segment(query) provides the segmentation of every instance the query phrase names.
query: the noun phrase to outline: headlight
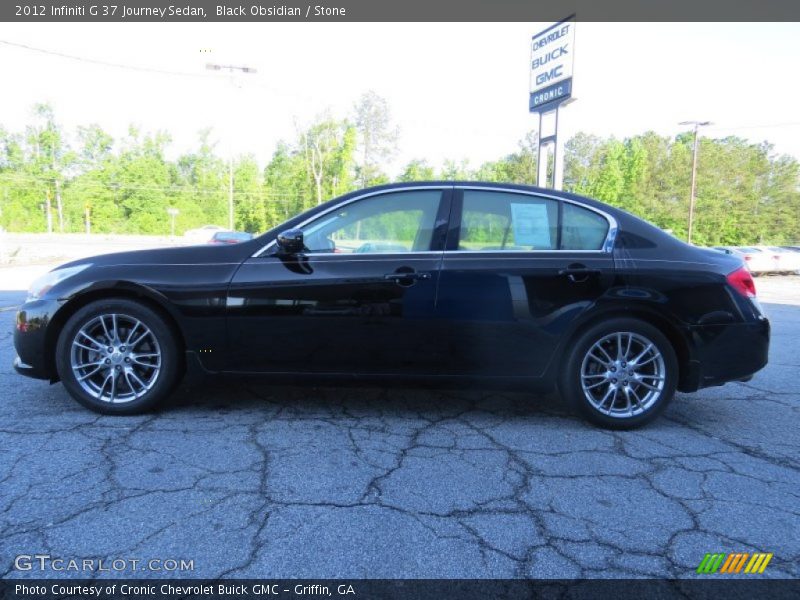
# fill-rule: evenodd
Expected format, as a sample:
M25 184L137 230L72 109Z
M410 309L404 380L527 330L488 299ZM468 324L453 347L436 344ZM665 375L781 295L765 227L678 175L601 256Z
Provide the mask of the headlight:
M26 301L30 301L39 299L53 287L62 281L77 274L89 267L91 263L84 264L51 271L38 278L31 284Z

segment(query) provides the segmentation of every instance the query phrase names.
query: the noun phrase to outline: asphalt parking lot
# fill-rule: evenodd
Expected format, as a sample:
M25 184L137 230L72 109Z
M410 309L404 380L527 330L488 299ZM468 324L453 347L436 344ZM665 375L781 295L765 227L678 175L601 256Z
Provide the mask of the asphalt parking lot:
M193 572L133 571L129 565L120 574L142 577L405 577L424 578L545 577L691 577L706 552L773 552L765 577L800 577L800 351L800 277L767 277L756 281L774 328L770 365L750 381L678 396L661 419L643 430L619 433L598 430L563 411L556 398L503 393L409 389L275 387L255 381L209 381L193 388L182 387L175 399L158 414L132 418L100 417L77 406L60 386L18 377L12 370L12 328L17 291L0 293L0 573L3 577L86 576L92 573L14 570L15 556L38 553L66 559L193 559Z

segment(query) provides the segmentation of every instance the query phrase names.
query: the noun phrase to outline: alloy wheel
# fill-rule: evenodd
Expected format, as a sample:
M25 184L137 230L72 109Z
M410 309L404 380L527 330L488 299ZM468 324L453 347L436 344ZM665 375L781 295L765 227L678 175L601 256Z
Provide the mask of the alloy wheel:
M161 370L162 353L158 340L149 327L139 319L125 314L112 313L97 315L81 327L72 341L70 355L70 364L76 380L83 390L95 399L111 403L126 403L140 398L154 386Z
M615 418L630 418L644 413L657 403L664 391L667 373L664 358L655 343L643 335L631 332L614 332L603 337L592 345L583 358L580 375L582 391L593 408L605 415Z

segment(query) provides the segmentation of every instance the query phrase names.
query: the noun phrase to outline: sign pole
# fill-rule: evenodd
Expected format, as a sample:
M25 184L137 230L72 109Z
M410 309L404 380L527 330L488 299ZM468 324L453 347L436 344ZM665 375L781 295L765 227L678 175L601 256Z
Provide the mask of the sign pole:
M556 107L555 116L555 138L553 143L554 149L553 189L560 191L563 189L563 170L564 155L563 142L559 138L559 116L561 109L561 103Z
M533 36L531 44L529 110L538 114L539 124L537 158L537 187L551 187L548 175L550 149L552 146L553 165L552 188L558 190L563 189L564 153L563 143L559 143L560 115L561 107L572 100L575 30L575 14L554 24ZM552 134L544 135L545 116L554 115L554 126Z
M542 143L543 131L543 124L544 120L542 111L537 113L538 118L537 149L537 176L536 185L540 187L547 187L547 172L546 168L547 160L547 150L546 145Z

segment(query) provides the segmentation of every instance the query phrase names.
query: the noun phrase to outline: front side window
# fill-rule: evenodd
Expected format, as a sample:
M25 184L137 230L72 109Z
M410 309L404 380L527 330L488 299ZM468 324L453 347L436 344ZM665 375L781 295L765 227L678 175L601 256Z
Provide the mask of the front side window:
M554 200L513 193L482 190L465 190L464 194L459 244L459 250L468 251L512 251L553 250L557 248L558 240L558 202Z
M359 200L320 217L302 228L307 252L318 253L394 253L417 252L430 250L437 213L441 196L441 189L394 192Z

